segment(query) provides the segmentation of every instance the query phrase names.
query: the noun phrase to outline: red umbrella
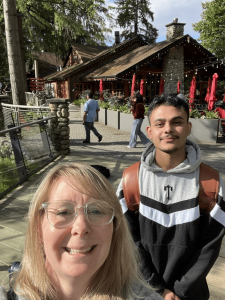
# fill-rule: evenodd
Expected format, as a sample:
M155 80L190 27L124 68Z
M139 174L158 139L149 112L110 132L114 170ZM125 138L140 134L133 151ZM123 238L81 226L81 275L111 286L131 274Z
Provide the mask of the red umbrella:
M218 77L219 77L217 73L215 73L212 78L213 78L212 81L211 91L208 103L208 110L212 110L214 106L214 102L217 100L216 97L216 95L217 81Z
M224 95L223 102L225 102L225 93Z
M159 91L159 95L161 95L164 91L164 79L162 78L161 77Z
M103 93L102 93L104 89L103 80L102 78L100 81L100 90L99 88L100 95L99 99L102 100L104 100Z
M144 91L144 81L145 80L141 79L140 86L140 93L143 97Z
M194 107L195 96L196 92L196 79L194 75L193 78L191 82L189 94L189 101L190 107Z
M134 73L132 81L131 95L132 98L136 89L136 76Z
M177 94L181 93L180 92L180 81L178 81L177 86Z
M206 100L208 103L209 99L211 90L211 78L208 79L207 93L205 98L205 102Z

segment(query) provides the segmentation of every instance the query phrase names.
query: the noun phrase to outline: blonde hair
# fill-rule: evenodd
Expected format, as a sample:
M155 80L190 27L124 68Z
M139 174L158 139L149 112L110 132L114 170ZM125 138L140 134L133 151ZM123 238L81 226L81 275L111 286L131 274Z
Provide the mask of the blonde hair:
M67 165L58 165L49 171L41 183L35 194L31 203L28 215L28 228L26 234L25 247L21 271L13 276L14 290L19 294L30 300L51 299L60 299L57 289L53 286L49 278L45 269L45 260L40 239L39 225L41 221L41 216L40 209L42 203L47 201L52 188L54 184L59 178L63 178L71 186L83 194L91 195L94 199L99 199L103 205L109 205L114 211L115 216L114 221L114 230L112 238L110 251L106 260L93 279L89 295L87 295L87 299L128 299L132 294L132 282L139 282L145 285L139 274L138 265L139 256L131 236L119 202L116 195L107 179L95 169L89 166L75 163Z

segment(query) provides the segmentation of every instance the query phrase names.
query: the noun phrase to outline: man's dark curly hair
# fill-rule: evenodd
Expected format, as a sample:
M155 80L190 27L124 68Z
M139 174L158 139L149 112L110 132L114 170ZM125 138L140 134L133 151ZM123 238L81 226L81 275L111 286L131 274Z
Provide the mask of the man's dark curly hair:
M166 98L164 95L160 96L156 96L153 100L149 106L147 114L148 119L150 124L150 117L153 110L158 107L163 105L164 106L172 106L178 108L183 108L185 111L187 115L187 122L189 119L189 106L187 102L185 100L185 96L181 94L169 94Z

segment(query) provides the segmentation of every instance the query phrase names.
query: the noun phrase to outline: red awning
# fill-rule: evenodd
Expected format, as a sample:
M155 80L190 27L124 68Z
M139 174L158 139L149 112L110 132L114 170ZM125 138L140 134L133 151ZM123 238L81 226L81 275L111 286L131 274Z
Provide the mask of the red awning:
M208 110L212 110L214 106L215 101L217 100L216 97L216 93L217 83L218 77L219 77L217 73L215 73L212 78L213 78L212 81L211 91L208 104Z
M141 79L140 86L140 93L143 97L144 91L144 81L145 80Z
M219 113L219 117L223 119L225 119L225 110L219 107L218 106L215 110L215 112L218 112Z
M205 98L205 102L206 100L208 103L209 99L211 90L211 78L208 79L207 93Z
M159 95L161 95L164 91L164 79L162 78L161 77L159 91Z
M99 91L100 95L99 99L102 100L104 100L103 93L102 93L104 89L103 79L101 79L100 82L100 87Z
M194 75L193 78L191 82L189 94L189 101L190 107L194 107L195 98L196 90L196 79Z
M131 95L132 98L136 89L136 76L134 73L132 81Z

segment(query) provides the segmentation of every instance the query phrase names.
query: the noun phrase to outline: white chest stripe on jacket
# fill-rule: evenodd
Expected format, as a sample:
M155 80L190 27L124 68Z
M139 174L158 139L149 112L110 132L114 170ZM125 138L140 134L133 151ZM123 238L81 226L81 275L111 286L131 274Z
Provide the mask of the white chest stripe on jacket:
M125 198L122 198L120 201L120 202L122 209L124 215L128 209L126 203Z
M141 203L140 204L139 211L142 215L151 220L165 227L171 227L177 225L186 223L191 222L199 218L200 215L199 210L199 206L181 211L174 212L169 214L161 212L153 208L146 206Z
M210 214L212 217L213 218L223 225L224 227L225 225L225 215L224 210L223 212L218 204L216 204L212 211L211 210Z

